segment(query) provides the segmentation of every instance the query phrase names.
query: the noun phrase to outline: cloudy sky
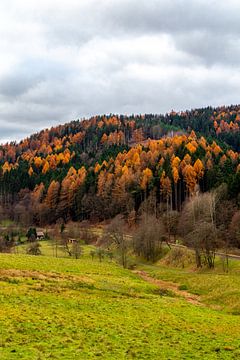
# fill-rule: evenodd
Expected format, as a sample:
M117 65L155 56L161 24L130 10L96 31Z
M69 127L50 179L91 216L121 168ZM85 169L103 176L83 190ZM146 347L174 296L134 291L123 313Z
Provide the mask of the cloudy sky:
M96 114L111 113L164 113L173 109L179 110L210 105L233 104L240 103L240 0L66 0L0 0L0 141L20 139L45 127Z

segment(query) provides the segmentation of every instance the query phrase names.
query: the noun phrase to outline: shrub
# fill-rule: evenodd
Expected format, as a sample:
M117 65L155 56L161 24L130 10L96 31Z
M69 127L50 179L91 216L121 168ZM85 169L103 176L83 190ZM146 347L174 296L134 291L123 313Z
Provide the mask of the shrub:
M41 249L40 251L41 244L40 246L39 242L35 242L37 241L33 242L27 247L27 251L26 249L27 254L31 255L35 255L36 256L41 255Z

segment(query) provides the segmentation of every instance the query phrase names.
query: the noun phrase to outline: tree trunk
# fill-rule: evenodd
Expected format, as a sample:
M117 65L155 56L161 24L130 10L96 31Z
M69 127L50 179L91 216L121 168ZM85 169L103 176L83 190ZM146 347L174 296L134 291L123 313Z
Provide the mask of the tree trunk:
M197 268L201 268L202 267L201 256L201 255L198 248L196 248L195 251L195 256Z

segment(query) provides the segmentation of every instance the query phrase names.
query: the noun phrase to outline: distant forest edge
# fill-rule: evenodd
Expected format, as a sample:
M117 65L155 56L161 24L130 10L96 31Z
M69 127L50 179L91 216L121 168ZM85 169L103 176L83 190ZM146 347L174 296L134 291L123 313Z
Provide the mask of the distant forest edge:
M226 183L229 198L237 202L240 191L240 105L214 108L210 107L181 112L174 112L164 115L156 115L152 114L125 116L120 115L96 116L86 120L72 122L39 132L18 143L12 142L0 146L0 201L2 213L15 220L40 225L58 221L85 220L100 221L111 218L120 213L129 218L148 202L157 213L167 209L180 211L184 201L197 192L205 192Z

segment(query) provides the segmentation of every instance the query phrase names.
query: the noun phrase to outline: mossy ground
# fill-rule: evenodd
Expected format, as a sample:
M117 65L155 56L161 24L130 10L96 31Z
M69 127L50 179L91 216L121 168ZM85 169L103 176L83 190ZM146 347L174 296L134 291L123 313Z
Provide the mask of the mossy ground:
M240 319L238 315L229 314L224 310L215 310L207 306L195 306L176 296L162 296L155 286L144 281L130 271L123 269L113 262L105 259L101 264L98 259L90 260L88 247L84 247L84 254L81 259L55 258L48 256L37 257L20 254L0 254L0 360L26 359L111 359L240 359ZM160 267L147 268L157 277L157 269L165 277L172 277L174 270L167 276L167 271ZM186 279L182 276L180 283L190 287ZM192 289L196 286L192 282Z

